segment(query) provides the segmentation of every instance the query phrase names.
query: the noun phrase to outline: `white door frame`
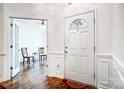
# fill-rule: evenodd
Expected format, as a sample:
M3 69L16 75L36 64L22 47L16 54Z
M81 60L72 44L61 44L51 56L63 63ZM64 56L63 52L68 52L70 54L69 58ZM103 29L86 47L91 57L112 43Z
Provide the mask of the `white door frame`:
M13 19L27 19L27 20L44 20L47 21L47 35L46 38L47 40L46 40L47 42L46 43L47 43L47 59L48 59L48 50L50 50L48 49L48 20L47 19L37 19L38 18L12 17L12 16L9 16L10 23L9 24L10 24L10 36L12 36L12 34L11 31L13 31L13 30L11 26L12 23L14 23L12 22L13 21ZM13 48L11 48L12 42L10 39L9 44L11 44L9 45L10 47L9 48L10 49L10 53L9 54L10 54L9 58L10 57L10 59L12 59L12 56L11 56L12 50ZM11 73L11 69L13 69L11 68L12 67L12 62L11 62L12 60L10 61L10 73ZM13 77L10 76L12 80ZM48 64L47 65L49 67ZM11 20L12 20L12 21ZM12 22L12 23L11 22ZM48 63L48 62L47 62ZM11 75L11 74L10 74Z
M10 63L11 64L10 70L11 70L11 80L14 76L16 76L16 74L18 74L19 68L14 71L14 72L12 71L13 70L13 67L16 64L14 63L14 65L13 64L14 61L17 61L15 60L15 56L14 55L17 55L14 53L14 50L15 48L14 49L15 45L19 46L16 44L13 43L16 42L16 40L17 38L15 37L15 35L17 36L17 34L15 34L16 31L15 31L15 26L14 25L15 25L14 20L13 18L10 18L10 30L11 31L10 34L12 35L10 37L11 39L10 39L11 44L10 44L10 52L12 55L10 55L11 56L11 60L12 62ZM15 39L13 39L15 37ZM15 50L18 51L18 50ZM16 24L16 25L18 25ZM19 32L18 33L19 34ZM15 34L15 35L14 35ZM13 57L14 57L14 58ZM15 67L14 67L15 68Z
M68 18L75 16L76 16L89 13L92 12L94 13L94 27L95 25L94 30L94 47L95 45L94 50L95 48L94 55L94 70L95 78L94 83L96 88L97 86L97 71L98 73L97 69L98 71L97 66L98 68L97 64L98 66L97 61L98 47L98 43L97 45L98 39L98 30L97 32L98 28L98 20L97 13L98 9L97 8L92 10L87 11L77 14L71 16L65 17L64 18L64 52L65 50L65 19ZM65 52L64 54L64 79L65 77Z

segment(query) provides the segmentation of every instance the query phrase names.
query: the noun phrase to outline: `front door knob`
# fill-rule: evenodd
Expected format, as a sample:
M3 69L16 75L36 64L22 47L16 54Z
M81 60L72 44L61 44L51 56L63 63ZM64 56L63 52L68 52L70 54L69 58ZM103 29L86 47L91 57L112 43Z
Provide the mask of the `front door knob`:
M66 53L68 53L68 51L63 51Z

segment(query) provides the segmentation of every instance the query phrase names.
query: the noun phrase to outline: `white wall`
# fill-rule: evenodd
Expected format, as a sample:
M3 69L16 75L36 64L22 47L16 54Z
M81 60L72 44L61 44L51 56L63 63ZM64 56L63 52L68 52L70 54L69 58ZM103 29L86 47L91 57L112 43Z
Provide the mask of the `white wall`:
M4 23L3 25L4 17L4 12L3 8L4 10L3 4L0 4L0 82L3 78L3 68L4 70L3 65L4 57L5 55L3 54L5 54L3 50L4 46L4 38L3 40L4 36Z
M114 6L114 9L113 16L114 14L113 18L114 22L113 23L113 55L117 57L121 62L123 62L124 65L124 42L123 44L124 40L123 42L124 38L124 11L123 13L124 9L124 4L114 4L113 8Z
M113 7L113 65L114 63L113 68L114 69L113 74L115 76L113 76L115 84L115 88L124 88L124 40L123 42L124 38L124 4L114 4Z
M8 53L10 53L10 47L9 49L10 42L9 44L10 40L10 22L9 18L10 16L15 17L33 18L40 19L48 19L48 32L49 30L48 39L49 42L48 43L49 48L48 46L48 50L50 50L52 42L51 44L51 42L54 36L53 35L54 16L54 12L53 12L54 10L53 5L47 4L18 4L14 3L16 4L4 4L4 21L2 22L4 25L4 30L3 32L5 33L1 34L5 37L2 38L2 41L4 41L4 47L1 48L2 51L8 54L4 57L4 60L1 65L4 67L3 72L3 80L6 80L10 78L10 68L11 64L10 55L12 55ZM49 55L48 56L49 58Z
M4 18L3 20L4 16L3 6L4 5L0 4L0 53L4 51L2 50L4 46L2 45L4 45L3 42L4 44L3 39L3 32L4 34L3 30L4 32L3 24L4 26L3 22Z

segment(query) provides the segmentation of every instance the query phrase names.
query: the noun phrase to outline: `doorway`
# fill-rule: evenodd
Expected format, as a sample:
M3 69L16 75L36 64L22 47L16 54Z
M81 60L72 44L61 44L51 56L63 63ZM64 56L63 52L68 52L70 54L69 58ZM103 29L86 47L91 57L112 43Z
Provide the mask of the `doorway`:
M69 79L83 83L90 84L94 85L95 83L95 24L94 22L95 16L94 12L89 12L85 13L69 17L65 18L65 78Z
M47 55L47 49L48 48L47 41L48 22L46 19L36 19L26 18L22 18L10 17L10 20L11 24L10 22L11 37L10 44L11 42L10 46L11 56L10 55L11 61L11 68L10 66L11 72L11 78L15 77L20 71L22 69L20 69L22 64L23 58L21 49L23 48L27 48L27 52L29 56L33 56L35 61L34 64L41 64L46 66L48 65L47 62L47 56L45 58L43 57L44 60L39 59L40 57L39 49L42 48L44 48L44 54ZM29 67L31 65L26 63L28 62L24 62L24 68L25 66ZM28 61L27 59L26 61Z

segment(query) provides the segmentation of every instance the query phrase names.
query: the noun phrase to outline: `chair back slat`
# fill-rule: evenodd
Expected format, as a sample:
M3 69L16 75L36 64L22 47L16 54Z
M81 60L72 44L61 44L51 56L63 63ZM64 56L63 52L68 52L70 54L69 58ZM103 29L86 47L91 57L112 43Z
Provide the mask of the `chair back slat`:
M28 56L27 49L28 48L21 48L22 56L24 57Z
M39 48L38 49L39 54L44 54L44 47L41 47Z

